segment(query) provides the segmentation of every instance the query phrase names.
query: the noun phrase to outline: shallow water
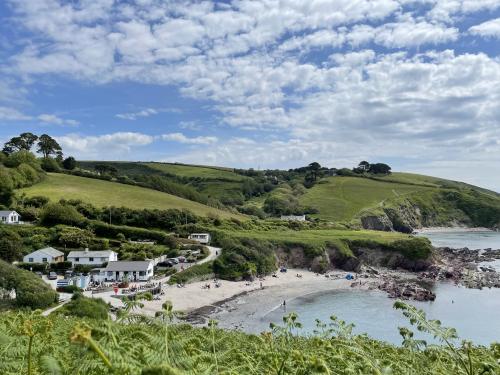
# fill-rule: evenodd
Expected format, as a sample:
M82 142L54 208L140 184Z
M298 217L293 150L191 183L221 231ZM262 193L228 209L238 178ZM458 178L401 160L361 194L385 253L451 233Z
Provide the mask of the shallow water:
M270 322L281 323L283 315L292 311L297 312L304 327L301 333L312 333L315 328L315 318L328 323L330 315L335 315L349 323L355 323L355 333L366 333L371 337L397 344L402 342L397 326L410 326L399 310L393 309L394 300L388 298L385 293L377 291L342 290L311 295L295 299L287 302L287 312L280 308L271 312L261 319L255 322L247 329L253 332L258 332L268 329ZM500 289L486 289L480 290L468 289L448 283L438 283L433 287L438 299L433 302L410 302L425 311L430 319L439 319L444 326L455 327L460 338L471 340L478 344L488 345L495 341L500 342ZM425 233L435 246L468 247L472 249L483 248L500 248L500 233L490 232L455 232ZM433 338L419 334L418 336L434 343Z
M437 247L443 247L460 248L467 247L471 249L485 249L487 248L500 249L500 232L486 231L475 232L457 231L451 231L449 232L428 232L419 234L419 236L424 236L430 239L432 244Z
M283 315L292 311L296 312L299 316L299 320L303 325L302 333L312 333L316 327L314 319L319 319L324 322L329 322L329 316L334 315L345 321L356 325L354 332L359 333L366 333L371 337L397 344L402 341L398 331L399 326L410 326L400 311L393 309L394 299L389 299L385 293L377 291L345 290L340 290L303 297L288 302L286 313L282 308L275 310L264 317L250 329L254 332L259 332L268 328L270 322L281 323ZM487 345L495 341L500 341L500 289L482 290L476 290L457 287L451 284L443 283L438 285L434 289L438 297L435 302L410 302L415 306L426 311L428 318L441 320L444 326L454 327L461 338L471 340L478 344L483 344ZM420 337L432 342L432 338L420 335Z

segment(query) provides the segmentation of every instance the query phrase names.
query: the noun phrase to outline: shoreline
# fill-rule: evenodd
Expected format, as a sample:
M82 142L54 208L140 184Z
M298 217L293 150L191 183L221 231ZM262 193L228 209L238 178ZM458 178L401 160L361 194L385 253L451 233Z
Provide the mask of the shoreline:
M251 295L262 296L262 301L256 304L256 308L260 311L269 311L286 301L305 295L317 292L352 288L355 281L358 285L360 280L365 284L376 279L366 278L355 280L346 280L345 275L354 273L340 270L331 271L328 277L313 272L300 269L290 269L285 273L278 273L277 277L267 276L261 279L257 279L253 282L218 280L220 287L216 288L213 280L188 284L184 287L168 286L159 300L144 301L144 307L136 312L146 315L153 316L156 311L160 311L163 303L168 300L173 304L174 310L185 313L188 321L196 323L218 311L224 310L225 306L234 302L240 304ZM203 287L210 284L210 289Z
M489 228L479 227L464 227L457 226L453 227L425 227L417 229L413 231L418 234L429 233L434 233L455 232L468 232L472 233L477 232L497 232L494 230Z

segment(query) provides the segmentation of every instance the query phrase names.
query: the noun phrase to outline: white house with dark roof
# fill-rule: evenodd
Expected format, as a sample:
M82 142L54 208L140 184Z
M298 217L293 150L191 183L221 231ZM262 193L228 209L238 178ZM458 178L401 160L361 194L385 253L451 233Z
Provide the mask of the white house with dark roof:
M67 260L71 262L73 266L80 264L83 265L89 265L100 266L106 263L116 261L118 260L118 256L116 252L109 250L95 251L91 251L87 249L81 251L72 251L67 255Z
M15 211L0 211L0 223L7 224L19 224L20 222L20 215Z
M103 281L122 281L127 280L131 282L138 281L149 281L154 275L154 267L152 261L147 260L145 261L113 261L108 263L106 267L100 270L99 275L99 279Z
M51 247L46 248L37 250L23 257L23 262L28 263L58 263L64 261L64 253L58 250Z

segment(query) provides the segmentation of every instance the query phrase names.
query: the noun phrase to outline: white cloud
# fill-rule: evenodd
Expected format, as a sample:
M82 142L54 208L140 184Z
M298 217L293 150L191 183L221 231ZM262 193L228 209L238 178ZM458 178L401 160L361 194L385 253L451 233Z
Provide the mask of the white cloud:
M75 120L71 119L64 119L55 115L51 114L41 114L36 118L43 123L50 124L58 125L62 125L75 126L79 124L79 122Z
M178 142L183 144L202 145L207 145L216 143L218 141L217 137L209 136L188 137L181 133L172 133L168 134L164 134L160 136L161 140Z
M31 120L32 118L31 116L24 114L16 109L8 107L4 107L0 106L0 120L9 121Z
M146 109L135 112L125 113L116 114L115 117L128 120L135 120L138 118L144 117L148 117L159 113L158 112L157 110L152 108L146 108Z
M471 34L479 35L485 37L493 37L500 38L500 17L492 20L487 21L478 25L473 26L468 29Z
M65 153L75 155L79 157L85 157L100 158L108 156L115 157L119 157L123 155L127 155L133 159L137 160L133 155L129 155L134 147L145 146L151 144L154 140L153 136L135 132L119 132L115 133L96 136L84 136L80 134L71 134L55 137L62 147Z

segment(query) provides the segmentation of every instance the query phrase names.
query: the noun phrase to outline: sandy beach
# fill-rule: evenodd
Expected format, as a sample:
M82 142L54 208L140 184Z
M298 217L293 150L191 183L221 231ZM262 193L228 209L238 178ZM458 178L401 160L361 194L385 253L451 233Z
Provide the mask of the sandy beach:
M256 303L248 304L245 309L250 310L255 309L255 313L260 313L264 314L268 311L280 306L284 301L313 293L344 288L350 288L353 282L345 279L347 272L343 271L331 272L329 277L298 269L290 269L285 273L277 273L278 277L266 276L262 281L258 279L251 283L240 281L236 282L220 280L220 287L216 288L213 281L196 282L181 288L174 286L168 286L160 300L145 302L145 306L138 312L148 315L152 315L161 309L161 305L167 300L172 302L175 310L189 313L193 315L211 313L218 311L226 311L226 308L220 308L224 304L234 304L243 305L250 297ZM208 282L210 285L210 289L203 288ZM302 277L297 277L298 273Z

